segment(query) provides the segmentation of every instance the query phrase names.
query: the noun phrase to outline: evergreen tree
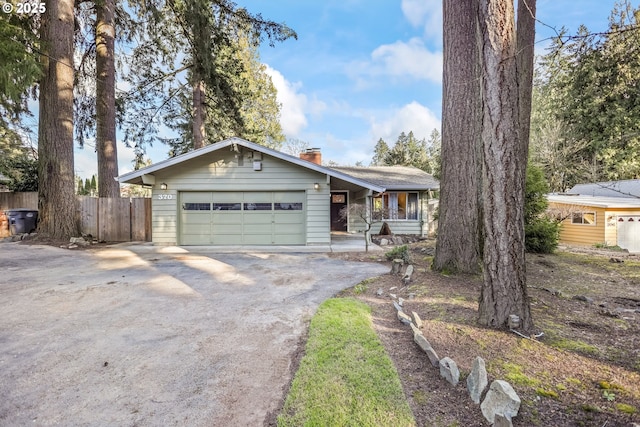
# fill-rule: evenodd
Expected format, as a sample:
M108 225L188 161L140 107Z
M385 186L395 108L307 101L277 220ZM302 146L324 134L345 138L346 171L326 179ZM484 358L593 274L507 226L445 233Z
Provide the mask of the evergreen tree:
M87 179L86 177L83 190L85 196L86 195L92 195L91 192L91 181L88 177Z
M371 164L373 166L382 166L386 164L386 159L390 149L387 143L381 138L380 138L377 143L374 149L374 155Z
M49 238L66 239L79 233L76 217L76 208L73 145L73 126L74 122L73 107L74 73L73 62L74 48L73 44L74 28L74 0L59 0L47 3L46 11L42 15L41 38L42 60L44 72L39 86L40 100L39 114L38 157L39 165L38 170L39 216L38 231Z

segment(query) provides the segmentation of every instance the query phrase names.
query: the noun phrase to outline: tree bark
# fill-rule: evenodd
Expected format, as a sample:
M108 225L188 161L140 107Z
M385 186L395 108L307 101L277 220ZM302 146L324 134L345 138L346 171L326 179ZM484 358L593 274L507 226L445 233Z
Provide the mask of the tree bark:
M481 256L481 168L482 164L481 127L480 62L477 32L477 0L443 0L444 48L442 134L441 154L442 162L438 235L433 266L435 270L442 271L473 273L479 272Z
M520 129L521 147L525 152L528 159L532 102L532 92L535 36L535 26L536 0L518 0L517 19L517 68L519 101Z
M115 30L115 0L98 0L96 4L96 133L96 141L98 172L98 197L120 197L120 191L119 184L114 178L118 176L118 167L116 129L115 96L115 52L114 48Z
M73 148L73 98L74 76L73 66L74 8L74 0L59 0L47 3L46 11L42 14L41 38L42 60L44 73L40 84L38 143L39 217L38 231L42 234L57 239L66 239L79 233L76 208Z
M206 134L205 129L205 85L201 78L196 77L193 89L193 127L194 149L198 149L204 147Z
M480 0L479 20L481 32L483 68L482 90L483 110L483 126L482 130L484 157L483 180L485 238L483 255L484 277L479 306L479 323L495 328L506 327L510 313L519 315L523 329L528 330L533 327L526 287L524 231L524 186L527 160L519 131L519 99L516 60L515 18L513 2L509 0Z

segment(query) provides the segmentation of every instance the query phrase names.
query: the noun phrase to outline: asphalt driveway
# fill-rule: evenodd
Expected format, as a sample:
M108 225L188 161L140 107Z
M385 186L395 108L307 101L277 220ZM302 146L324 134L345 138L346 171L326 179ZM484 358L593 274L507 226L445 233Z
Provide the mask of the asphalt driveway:
M261 426L268 414L276 409L291 377L291 359L318 305L339 291L372 276L387 273L385 266L341 261L316 253L209 253L206 249L165 251L146 247L116 247L76 252L52 247L5 243L0 245L0 418L0 425L132 425Z

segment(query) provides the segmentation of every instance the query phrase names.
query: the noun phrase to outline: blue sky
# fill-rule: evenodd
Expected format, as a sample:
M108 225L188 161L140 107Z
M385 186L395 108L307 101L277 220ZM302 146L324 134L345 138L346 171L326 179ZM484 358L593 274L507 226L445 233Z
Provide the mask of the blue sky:
M322 149L323 159L352 165L359 161L369 165L375 144L380 137L393 144L401 132L413 131L418 138L427 138L432 130L440 127L441 112L442 36L442 19L441 0L236 0L238 5L271 20L285 23L298 33L298 40L289 40L270 48L266 42L260 50L261 57L274 81L282 107L281 123L286 136L303 140ZM541 54L554 32L548 26L559 29L564 25L573 34L581 23L593 31L605 31L614 0L538 0L538 19L545 24L537 27L537 50ZM95 172L95 154L92 149L76 150L76 171L84 178ZM119 145L119 162L121 174L131 169L132 151ZM154 163L166 159L167 148L159 144L147 152Z

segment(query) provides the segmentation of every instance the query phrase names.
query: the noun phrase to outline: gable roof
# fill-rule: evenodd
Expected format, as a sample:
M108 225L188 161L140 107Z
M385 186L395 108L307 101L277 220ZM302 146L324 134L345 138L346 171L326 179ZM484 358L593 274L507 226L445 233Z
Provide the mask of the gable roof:
M388 190L435 190L439 189L439 181L429 174L417 168L408 166L372 166L370 167L332 167L333 170L339 171L368 182L384 187Z
M156 172L182 163L190 160L222 149L231 147L231 149L238 145L253 151L257 151L290 163L346 181L371 190L377 192L384 192L386 188L373 182L367 181L347 174L343 172L304 160L237 137L233 137L178 156L167 159L138 170L126 173L117 177L117 179L120 183L143 184L143 175L150 175Z
M621 198L627 198L632 197L640 198L640 179L635 179L633 180L628 180L578 184L567 192L571 194L576 194L596 196L601 196Z
M594 207L609 208L640 208L640 198L596 196L573 194L548 194L547 197L548 202L569 204L573 205Z

